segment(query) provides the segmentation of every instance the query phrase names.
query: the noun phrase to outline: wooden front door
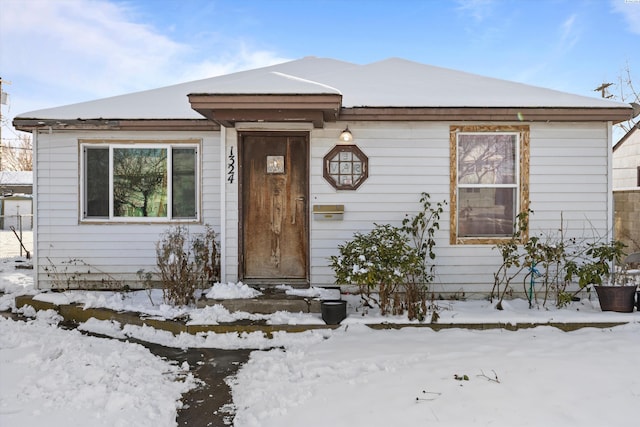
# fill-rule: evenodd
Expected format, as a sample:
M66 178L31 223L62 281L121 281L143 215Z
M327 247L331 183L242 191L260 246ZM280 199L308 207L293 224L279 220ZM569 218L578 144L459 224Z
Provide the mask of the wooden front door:
M248 132L240 134L240 150L241 180L240 184L241 202L241 214L240 277L246 284L275 284L308 285L308 211L307 207L308 193L308 152L309 138L308 133L281 133Z

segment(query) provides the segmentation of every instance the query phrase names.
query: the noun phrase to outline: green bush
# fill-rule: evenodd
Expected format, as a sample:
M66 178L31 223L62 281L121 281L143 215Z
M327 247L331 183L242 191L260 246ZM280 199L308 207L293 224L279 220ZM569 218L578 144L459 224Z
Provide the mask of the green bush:
M427 284L433 280L433 266L428 263L435 259L434 245L435 247L434 233L439 228L438 219L443 210L444 202L437 203L435 207L430 204L428 194L422 193L421 203L424 209L414 217L407 216L403 222L402 227L374 224L374 229L367 233L356 232L351 240L337 247L341 255L330 257L330 264L335 274L337 285L358 285L362 297L368 305L370 301L379 306L382 314L401 314L407 309L409 318L423 320L427 311L426 306Z
M423 264L417 249L409 245L409 238L398 228L387 224L381 225L375 224L375 228L367 234L355 233L353 239L345 244L339 246L340 256L334 256L330 257L331 266L336 274L336 283L358 285L364 295L371 296L371 291L377 289L379 296L379 304L382 314L388 314L391 296L397 291L398 286L405 282L408 275L422 276Z
M596 236L591 238L565 237L563 219L557 232L531 237L523 242L528 230L529 218L533 211L518 214L518 223L511 238L495 245L502 258L502 263L494 275L494 285L490 298L498 298L496 309L502 309L502 302L506 294L512 291L512 281L522 275L524 288L531 309L537 301L536 285L544 291L542 306L544 307L551 296L554 300L559 309L569 304L577 293L589 285L600 285L607 276L615 283L616 279L610 268L615 263L619 263L623 255L624 244L619 241L604 242ZM577 283L580 289L574 293L567 291L572 283Z

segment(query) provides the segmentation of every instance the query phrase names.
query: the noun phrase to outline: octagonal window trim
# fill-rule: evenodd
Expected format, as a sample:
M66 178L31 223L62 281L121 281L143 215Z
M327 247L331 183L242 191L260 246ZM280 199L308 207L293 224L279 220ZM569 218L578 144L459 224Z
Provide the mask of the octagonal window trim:
M323 175L326 180L337 190L356 190L368 177L368 157L355 145L336 145L328 154L324 156Z

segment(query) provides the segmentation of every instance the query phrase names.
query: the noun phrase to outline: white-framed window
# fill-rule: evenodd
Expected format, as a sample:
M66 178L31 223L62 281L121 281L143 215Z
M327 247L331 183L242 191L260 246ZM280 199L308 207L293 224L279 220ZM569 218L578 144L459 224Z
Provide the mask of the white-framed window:
M183 143L83 142L81 146L81 168L82 220L87 221L95 220L124 221L197 221L199 217L199 145Z
M528 210L529 126L451 126L451 172L452 176L451 185L451 240L453 244L468 243L494 243L511 236L515 229L518 213Z

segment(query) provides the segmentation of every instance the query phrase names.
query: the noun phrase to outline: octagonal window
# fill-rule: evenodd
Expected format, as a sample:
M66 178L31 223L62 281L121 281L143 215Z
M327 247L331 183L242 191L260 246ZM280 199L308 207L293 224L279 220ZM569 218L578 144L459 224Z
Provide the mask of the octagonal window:
M368 176L368 157L355 145L336 145L324 158L324 165L323 176L333 187L339 190L355 190L365 181Z

